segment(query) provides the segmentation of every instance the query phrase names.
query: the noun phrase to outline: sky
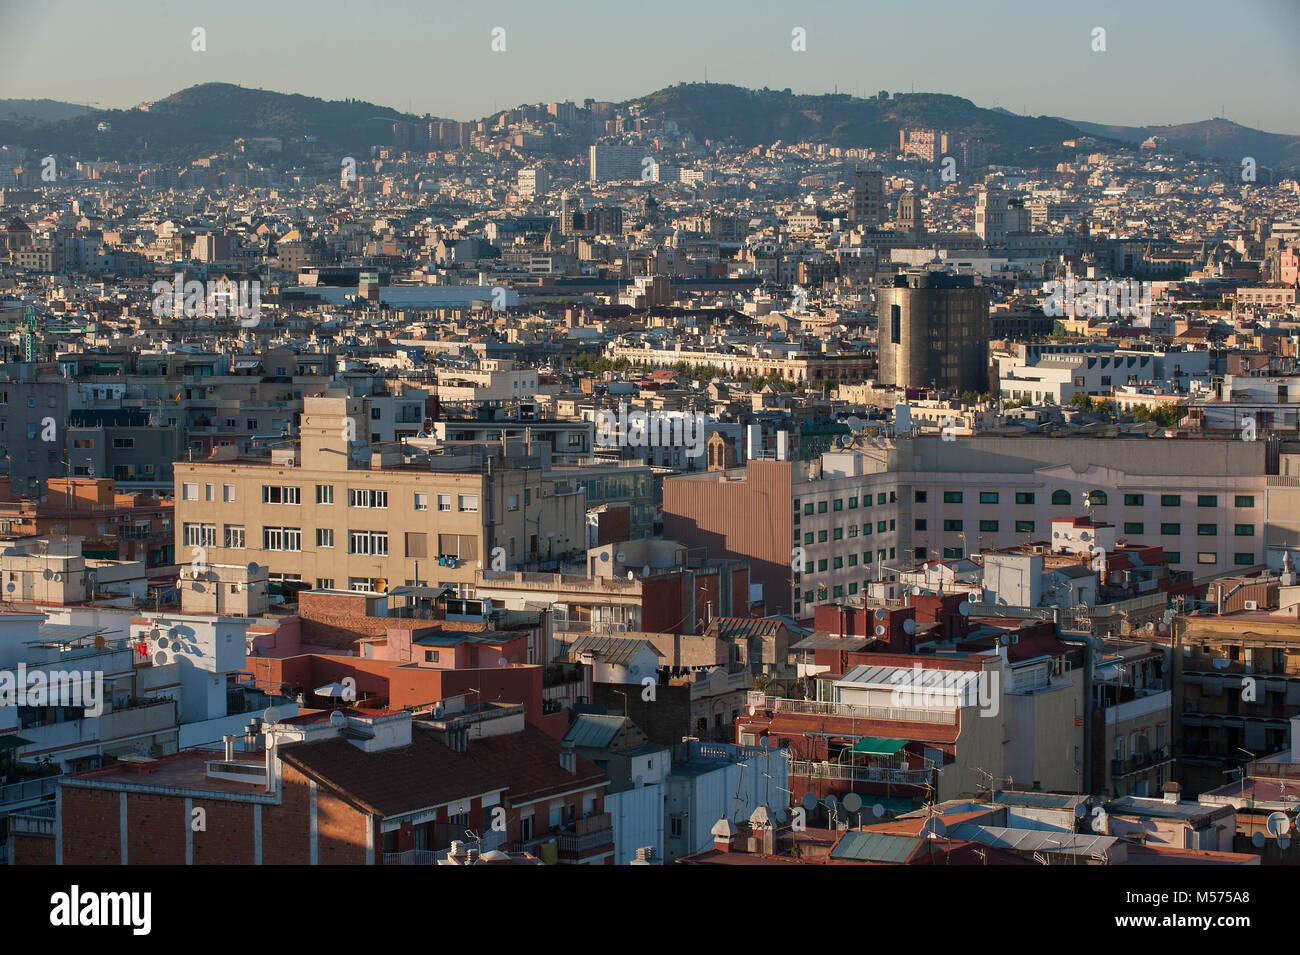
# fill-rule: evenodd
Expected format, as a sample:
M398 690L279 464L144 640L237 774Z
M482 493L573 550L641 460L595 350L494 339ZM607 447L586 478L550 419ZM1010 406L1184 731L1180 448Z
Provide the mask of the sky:
M1092 0L1088 4L1058 0L785 0L308 0L0 0L0 98L44 98L122 109L204 82L216 81L332 99L356 98L415 113L469 121L515 105L569 99L625 100L684 80L813 92L941 91L1020 113L1126 125L1178 124L1220 116L1267 131L1300 135L1300 0ZM206 31L206 51L193 50L193 29ZM806 50L792 50L795 28L804 30ZM1094 51L1096 29L1104 30L1105 51Z

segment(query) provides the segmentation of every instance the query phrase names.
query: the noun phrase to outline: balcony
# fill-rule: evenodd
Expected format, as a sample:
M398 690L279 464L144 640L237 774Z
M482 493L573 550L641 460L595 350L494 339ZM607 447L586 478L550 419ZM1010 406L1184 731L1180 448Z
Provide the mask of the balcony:
M828 779L861 783L875 783L893 785L926 786L932 782L933 771L869 766L854 766L824 761L790 760L789 775L818 779Z
M606 847L612 850L614 842L612 826L612 816L608 813L600 813L574 821L561 827L554 827L550 833L544 836L516 844L513 851L524 851L541 856L541 846L554 842L557 846L558 856L557 861L561 864L577 864Z
M1171 751L1167 745L1142 753L1133 754L1123 759L1111 759L1111 774L1113 778L1118 778L1149 770L1155 767L1172 761Z
M903 722L955 725L957 718L957 708L928 708L878 707L844 703L768 697L752 692L748 703L758 709L799 715L830 716Z

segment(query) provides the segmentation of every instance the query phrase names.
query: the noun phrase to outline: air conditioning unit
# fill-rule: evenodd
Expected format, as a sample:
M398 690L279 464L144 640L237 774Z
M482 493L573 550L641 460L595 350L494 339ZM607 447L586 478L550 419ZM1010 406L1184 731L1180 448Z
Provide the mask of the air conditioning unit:
M1258 609L1258 605L1257 601L1251 600L1246 600L1243 605L1245 610L1249 611L1253 611Z

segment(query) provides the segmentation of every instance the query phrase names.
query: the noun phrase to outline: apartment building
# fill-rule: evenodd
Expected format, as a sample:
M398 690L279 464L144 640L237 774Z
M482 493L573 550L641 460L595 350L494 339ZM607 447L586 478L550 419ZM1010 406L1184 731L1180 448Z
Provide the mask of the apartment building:
M770 611L809 615L809 606L862 594L869 583L937 558L951 559L1048 538L1053 519L1084 516L1116 526L1118 539L1162 547L1171 570L1187 570L1197 580L1265 564L1266 453L1264 443L1188 439L1026 438L918 436L831 452L809 462L749 461L745 468L670 477L664 480L664 534L689 546L706 548L710 557L748 560Z
M570 479L554 477L534 458L517 461L501 456L413 454L391 444L371 450L368 444L369 402L367 398L306 398L299 444L274 451L269 460L231 457L176 465L176 546L182 561L199 554L205 563L230 564L254 562L269 569L270 581L304 581L319 589L376 590L398 585L435 584L464 590L474 583L476 570L499 561L502 570L585 550L585 494Z

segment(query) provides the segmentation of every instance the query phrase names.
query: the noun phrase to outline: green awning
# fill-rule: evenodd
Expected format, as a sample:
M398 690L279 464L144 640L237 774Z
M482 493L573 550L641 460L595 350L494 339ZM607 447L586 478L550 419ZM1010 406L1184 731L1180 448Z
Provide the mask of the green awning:
M893 755L906 746L908 740L884 738L864 737L856 742L852 748L854 753L878 755Z
M31 745L32 741L15 734L0 736L0 751L14 749L26 745Z

